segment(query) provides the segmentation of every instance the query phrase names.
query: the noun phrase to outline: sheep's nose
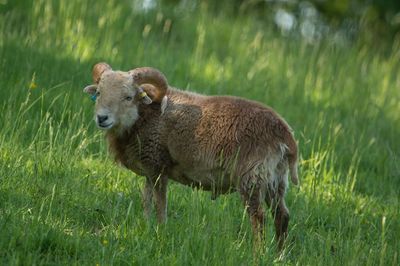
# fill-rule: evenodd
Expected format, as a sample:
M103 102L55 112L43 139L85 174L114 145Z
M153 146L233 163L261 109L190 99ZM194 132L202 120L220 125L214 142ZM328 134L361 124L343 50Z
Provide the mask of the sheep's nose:
M98 122L101 124L102 123L108 119L108 116L106 115L97 115Z

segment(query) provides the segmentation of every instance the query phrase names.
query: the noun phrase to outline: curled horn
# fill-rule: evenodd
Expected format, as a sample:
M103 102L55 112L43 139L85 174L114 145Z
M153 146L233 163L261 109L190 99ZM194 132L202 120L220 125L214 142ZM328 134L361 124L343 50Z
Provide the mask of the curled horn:
M112 70L112 69L107 63L101 62L102 63L98 63L93 67L92 74L93 82L96 84L98 84L100 80L102 74L107 70Z
M135 83L140 86L140 85L145 84L149 84L153 85L156 89L154 93L152 93L152 101L160 103L165 95L168 88L168 83L166 78L163 73L162 73L158 70L154 68L148 67L140 67L142 68L137 68L133 70L129 71L133 78L134 83Z

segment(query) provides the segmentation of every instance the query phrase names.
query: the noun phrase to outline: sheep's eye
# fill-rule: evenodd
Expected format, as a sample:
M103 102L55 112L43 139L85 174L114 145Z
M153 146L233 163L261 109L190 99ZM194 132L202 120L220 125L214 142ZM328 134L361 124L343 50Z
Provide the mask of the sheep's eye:
M130 101L134 98L130 96L128 96L124 98L126 99L124 100Z
M96 95L97 97L100 96L100 92L98 91L96 91Z

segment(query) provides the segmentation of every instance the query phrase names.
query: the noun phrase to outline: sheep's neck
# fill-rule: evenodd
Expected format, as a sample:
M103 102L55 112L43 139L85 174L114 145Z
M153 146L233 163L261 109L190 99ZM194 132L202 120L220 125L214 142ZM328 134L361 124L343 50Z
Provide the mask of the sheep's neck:
M135 150L136 142L134 139L136 134L130 131L127 131L122 133L112 132L108 132L106 135L108 142L110 152L114 155L115 160L123 165L128 168L132 168L133 164L132 160L135 153L132 153L132 150Z

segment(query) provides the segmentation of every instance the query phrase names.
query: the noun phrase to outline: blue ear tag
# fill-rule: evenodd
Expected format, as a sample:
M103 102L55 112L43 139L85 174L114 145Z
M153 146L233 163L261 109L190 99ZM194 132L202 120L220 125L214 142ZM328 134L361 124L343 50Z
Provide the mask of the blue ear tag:
M97 97L97 96L98 95L94 94L90 96L91 99L94 103L96 101Z

